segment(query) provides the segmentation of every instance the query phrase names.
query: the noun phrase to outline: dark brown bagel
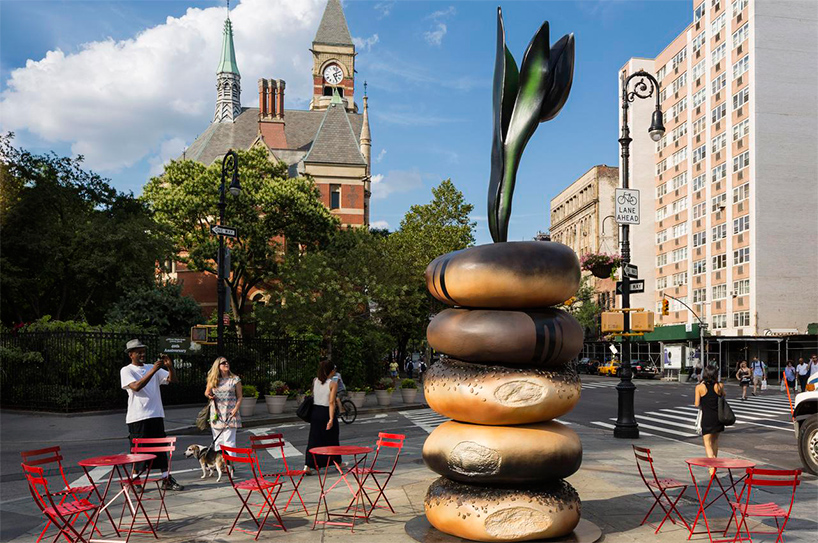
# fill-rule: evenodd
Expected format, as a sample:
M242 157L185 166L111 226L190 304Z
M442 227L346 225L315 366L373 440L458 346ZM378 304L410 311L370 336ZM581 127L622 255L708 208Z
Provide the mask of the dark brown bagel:
M469 484L512 485L532 486L550 482L570 476L579 469L582 459L582 446L577 433L564 425L554 421L514 426L486 426L448 421L437 427L426 440L422 452L426 465L435 472L449 479Z
M579 287L580 277L579 261L573 250L562 244L554 242L531 241L495 243L468 248L443 255L431 262L426 270L427 287L430 293L440 301L449 305L478 308L541 308L561 303L574 295Z
M489 425L503 425L524 424L550 420L570 412L579 400L581 384L575 369L567 367L548 370L537 368L515 368L468 363L460 361L443 359L430 367L424 377L424 394L426 402L435 411L457 421Z
M571 533L580 522L581 502L575 489L564 480L533 489L511 489L463 484L440 477L429 487L425 500L425 510L427 519L437 530L454 536L476 541L495 542L524 541L562 537Z
M539 309L534 311L463 309L446 309L436 315L427 327L427 339L431 347L454 358L470 362L487 363L504 363L520 365L553 366L562 364L577 356L583 347L584 333L578 321L568 313L557 309Z

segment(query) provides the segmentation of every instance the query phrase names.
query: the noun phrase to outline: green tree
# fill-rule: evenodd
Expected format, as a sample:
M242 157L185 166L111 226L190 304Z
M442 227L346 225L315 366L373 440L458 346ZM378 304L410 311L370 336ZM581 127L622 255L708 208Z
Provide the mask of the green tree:
M123 296L109 311L106 319L108 323L136 327L144 330L163 335L180 334L187 335L191 326L201 323L204 319L198 304L191 296L182 296L182 285L171 282L136 289Z
M569 305L563 304L559 307L573 315L581 325L587 336L598 332L598 321L601 309L596 300L597 291L591 283L591 275L585 273L581 278L581 283L576 295L571 300Z
M120 193L110 186L107 180L82 168L83 158L60 157L53 153L38 155L12 146L13 133L0 137L0 264L3 270L0 282L3 322L29 322L50 314L55 320L76 319L99 325L113 303L126 291L153 284L157 264L170 254L171 244L163 228L154 220L148 207L130 194Z
M256 288L268 288L278 276L282 254L288 249L311 251L327 243L338 227L338 222L321 203L319 191L312 180L304 178L288 178L285 163L271 161L268 152L259 146L246 151L238 151L241 193L238 197L226 196L226 223L238 229L238 238L225 240L231 252L231 273L226 282L229 288L236 331L240 333L250 293ZM210 228L217 223L221 164L215 163L208 167L189 160L171 161L161 177L152 178L145 187L143 196L156 212L157 219L172 229L179 260L185 263L192 270L215 274L219 239L210 233Z

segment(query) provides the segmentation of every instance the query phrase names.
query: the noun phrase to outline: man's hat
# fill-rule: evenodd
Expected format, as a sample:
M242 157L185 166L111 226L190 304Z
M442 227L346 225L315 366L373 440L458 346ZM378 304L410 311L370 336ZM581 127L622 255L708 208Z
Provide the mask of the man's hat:
M134 339L127 342L125 352L127 353L131 351L132 350L142 348L148 348L138 339Z

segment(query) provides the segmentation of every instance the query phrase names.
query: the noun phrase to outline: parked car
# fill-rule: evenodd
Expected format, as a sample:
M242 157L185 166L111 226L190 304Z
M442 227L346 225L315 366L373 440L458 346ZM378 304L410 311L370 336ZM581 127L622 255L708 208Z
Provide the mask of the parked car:
M600 375L613 377L617 376L619 372L620 364L618 361L610 361L606 362L598 367L598 374Z
M587 357L584 358L580 359L577 365L577 369L578 373L584 373L589 375L596 374L599 366L599 360L593 360Z
M647 378L652 379L661 373L660 371L652 361L638 361L636 360L631 362L633 376L637 378Z
M807 391L796 394L793 415L793 421L795 434L802 463L807 470L814 475L818 475L818 415L818 373L811 375L808 381Z

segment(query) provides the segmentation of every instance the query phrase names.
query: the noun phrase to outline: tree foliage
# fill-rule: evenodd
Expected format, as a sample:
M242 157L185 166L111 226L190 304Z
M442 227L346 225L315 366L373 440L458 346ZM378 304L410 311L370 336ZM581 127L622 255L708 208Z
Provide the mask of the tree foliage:
M592 275L584 274L581 279L580 286L570 305L561 304L560 308L569 312L576 318L583 328L587 337L592 334L595 335L598 330L598 322L599 316L602 310L596 301L596 297L597 291L591 283Z
M132 195L118 192L106 180L82 167L83 158L60 157L53 153L38 155L12 146L13 133L0 137L0 264L3 270L0 282L3 322L29 322L50 314L55 320L70 319L86 320L93 324L101 323L112 304L128 290L151 285L155 278L156 264L169 254L171 246L164 230L153 218L147 206Z
M225 240L231 252L231 273L227 281L230 291L234 319L239 330L250 294L254 289L269 286L269 282L278 277L281 255L287 249L315 250L326 244L338 226L338 222L321 203L319 190L309 178L288 178L286 164L270 161L268 152L259 146L246 151L238 151L241 194L237 197L226 194L226 224L238 229L238 238ZM179 259L191 270L217 274L218 237L211 234L210 228L218 222L218 210L221 164L215 163L208 167L188 159L170 162L162 176L152 178L144 188L144 198L155 210L157 219L171 228Z
M203 319L198 303L191 297L182 295L182 285L171 282L136 289L128 293L112 306L107 315L107 322L113 324L119 324L126 327L133 327L162 335L170 335L175 334L188 335L191 326L201 323Z

